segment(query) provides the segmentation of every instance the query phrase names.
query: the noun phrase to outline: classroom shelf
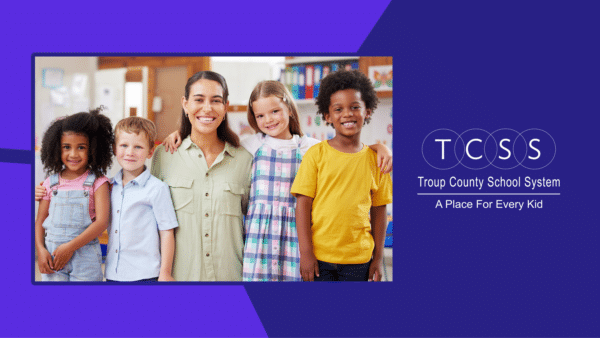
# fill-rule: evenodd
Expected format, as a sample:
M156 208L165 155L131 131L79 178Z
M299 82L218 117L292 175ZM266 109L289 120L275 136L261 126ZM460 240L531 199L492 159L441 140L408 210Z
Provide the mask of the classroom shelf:
M330 72L334 71L338 67L342 69L346 68L358 69L366 75L369 75L369 67L374 66L383 66L392 65L393 62L391 57L370 57L348 56L312 57L286 57L281 77L281 81L287 86L296 102L300 106L314 105L314 97L318 92L319 81ZM377 91L377 95L380 99L392 97L392 90L385 91ZM314 75L314 80L310 80ZM310 98L304 99L305 96Z
M341 56L337 57L295 57L285 60L285 64L308 64L312 63L333 62L340 61L355 60L359 60L359 56Z

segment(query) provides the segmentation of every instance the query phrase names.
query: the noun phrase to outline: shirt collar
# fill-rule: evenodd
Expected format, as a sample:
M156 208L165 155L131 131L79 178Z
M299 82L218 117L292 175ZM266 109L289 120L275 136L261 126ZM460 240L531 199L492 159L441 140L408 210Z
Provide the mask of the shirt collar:
M131 181L136 183L135 184L142 186L144 186L149 179L150 177L150 171L149 167L145 167L145 170L139 175ZM121 169L111 180L111 182L114 186L116 184L122 186L123 169Z
M190 136L188 136L182 141L181 148L188 150L191 146L192 148L193 143Z
M186 150L188 150L193 146L194 146L198 147L191 141L191 137L189 136L183 140L181 145L180 147ZM230 144L231 143L225 142L225 146L224 149L225 153L232 157L235 157L235 149L237 149Z

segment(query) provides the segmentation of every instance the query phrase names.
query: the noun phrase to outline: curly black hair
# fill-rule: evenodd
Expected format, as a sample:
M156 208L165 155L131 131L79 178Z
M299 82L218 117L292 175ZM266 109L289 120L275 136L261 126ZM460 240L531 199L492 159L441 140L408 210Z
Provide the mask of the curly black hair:
M89 143L88 168L97 176L105 175L112 162L112 146L114 142L114 136L110 119L99 112L104 108L102 106L88 112L82 112L57 119L50 126L45 133L43 137L41 149L41 160L45 170L48 175L59 173L64 169L64 165L61 159L61 138L64 132L72 132L84 135L88 138Z
M373 114L379 101L375 90L369 78L360 71L358 70L338 70L338 71L331 73L323 79L321 80L319 92L316 102L318 109L317 113L322 115L325 120L325 114L329 114L330 99L333 94L341 90L350 89L355 89L361 93L361 97L365 104L366 108L371 110L371 115ZM371 117L370 116L365 119L365 124L370 122ZM331 125L330 123L326 122L326 125Z

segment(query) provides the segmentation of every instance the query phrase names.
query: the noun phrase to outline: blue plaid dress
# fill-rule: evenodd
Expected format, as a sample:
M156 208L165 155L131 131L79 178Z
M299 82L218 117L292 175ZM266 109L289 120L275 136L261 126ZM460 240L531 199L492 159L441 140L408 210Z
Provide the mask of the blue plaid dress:
M301 162L302 156L299 148L277 150L272 148L264 143L255 154L252 172L252 183L248 211L245 221L245 243L243 263L243 281L301 281L299 262L299 252L295 216L296 199L290 192L291 186Z

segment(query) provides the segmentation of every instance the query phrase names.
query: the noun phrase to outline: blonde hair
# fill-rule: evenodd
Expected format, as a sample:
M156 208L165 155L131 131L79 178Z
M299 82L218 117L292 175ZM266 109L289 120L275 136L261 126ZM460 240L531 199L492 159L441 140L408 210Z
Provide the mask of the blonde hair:
M296 135L303 136L299 120L298 111L297 107L288 89L283 84L278 81L269 80L267 81L263 81L257 84L253 90L249 98L247 119L250 125L257 133L262 133L258 126L252 104L254 102L260 98L265 98L271 96L279 97L289 110L289 129L292 135Z
M149 143L150 149L153 149L155 141L157 137L157 133L156 128L153 122L145 118L133 116L134 117L128 117L121 120L116 124L115 129L115 143L119 131L123 131L129 133L134 133L138 135L142 131L146 136Z

